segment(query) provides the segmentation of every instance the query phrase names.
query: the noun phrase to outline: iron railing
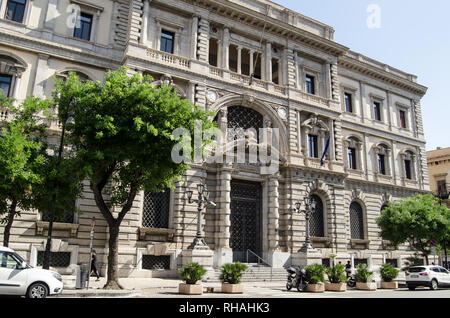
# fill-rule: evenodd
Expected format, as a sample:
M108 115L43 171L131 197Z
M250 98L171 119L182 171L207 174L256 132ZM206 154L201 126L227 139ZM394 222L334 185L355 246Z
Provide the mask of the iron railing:
M272 281L273 275L273 266L271 265L270 264L255 253L252 251L248 249L247 248L246 255L246 263L249 264L248 260L249 258L249 252L254 256L257 258L257 265L258 267L261 266L260 263L265 264L265 265L270 267L270 281Z

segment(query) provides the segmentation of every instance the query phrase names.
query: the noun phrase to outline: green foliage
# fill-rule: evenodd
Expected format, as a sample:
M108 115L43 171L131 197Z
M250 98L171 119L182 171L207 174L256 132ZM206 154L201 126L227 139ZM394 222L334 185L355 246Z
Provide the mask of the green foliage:
M345 282L347 279L345 272L345 266L341 264L336 264L332 267L329 267L325 269L325 273L327 274L329 282L332 283L338 283Z
M396 278L398 277L399 271L398 269L394 268L391 264L387 263L380 267L380 274L384 282L391 282Z
M222 265L221 269L220 280L225 283L234 284L239 284L243 273L247 270L247 266L246 265L239 262L234 262L236 263Z
M425 195L418 195L398 201L391 202L388 207L383 210L380 216L376 221L381 230L380 236L384 239L389 241L396 246L408 242L411 247L421 252L428 262L428 255L430 255L430 247L428 243L431 238L435 238L438 242L444 240L450 232L450 210L445 207L445 205L440 205L438 199L429 193Z
M110 242L108 269L108 287L117 288L118 284L116 255L118 251L117 240L121 222L129 211L138 192L143 190L160 192L168 188L173 188L173 183L183 177L188 167L188 163L176 163L171 159L172 151L176 145L186 140L182 137L174 137L173 131L182 127L193 136L194 122L201 121L203 131L215 126L209 117L214 114L203 110L189 101L178 97L172 86L164 85L160 87L151 86L152 78L138 74L127 76L127 68L123 67L118 70L106 73L103 82L80 81L74 72L70 73L66 81L58 81L53 96L56 104L67 105L75 97L73 117L75 123L68 126L68 143L72 146L74 162L73 167L88 179L96 204L109 226ZM60 118L67 116L67 112L59 112ZM117 214L112 213L112 207L118 210ZM189 149L192 153L193 145L189 144Z
M355 274L355 278L356 282L365 283L370 282L373 275L373 272L371 272L368 270L368 266L365 264L358 264L356 273Z
M198 263L190 262L184 267L178 270L180 277L186 284L193 285L197 283L197 281L201 280L204 275L206 274L206 270L200 265Z
M412 256L408 257L407 256L405 263L405 267L402 268L403 271L408 271L410 267L421 266L425 265L424 264L423 259L421 256L420 258L417 252Z
M306 281L310 284L317 284L325 281L325 276L324 278L325 270L323 266L318 264L313 264L315 265L310 265L305 268L306 274Z

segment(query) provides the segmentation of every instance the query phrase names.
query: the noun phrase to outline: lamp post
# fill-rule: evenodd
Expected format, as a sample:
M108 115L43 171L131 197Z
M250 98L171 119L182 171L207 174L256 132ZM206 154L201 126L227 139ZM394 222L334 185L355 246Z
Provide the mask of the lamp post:
M446 238L444 238L443 241L444 254L445 260L445 264L443 264L445 268L449 269L449 267L447 255ZM445 200L449 199L450 195L450 192L446 194L439 193L437 197L438 197L439 201L439 204L442 205L442 201Z
M49 269L50 265L51 255L50 250L51 252L51 242L53 227L55 216L56 196L56 192L52 196L50 212L49 219L49 226L46 245L43 261L43 269ZM70 114L73 110L76 99L75 97L72 97L68 106L67 112L64 115L62 119L62 130L60 143L59 147L58 160L55 167L57 170L61 163L63 154L65 133L67 123L74 123L74 119ZM58 185L55 185L56 188Z
M310 221L311 215L315 212L316 206L316 200L311 197L307 198L305 198L305 210L301 210L301 204L302 203L298 202L294 205L296 205L295 212L300 213L304 213L306 218L306 237L305 242L301 249L299 250L304 252L308 250L312 250L313 248L311 244L310 237Z
M202 212L204 205L209 204L216 206L215 202L209 201L210 192L209 192L204 184L201 183L197 185L198 197L197 201L192 199L193 191L186 191L189 204L196 203L198 204L197 213L197 231L196 236L191 245L187 248L192 250L195 249L210 249L205 242L201 229L201 222Z

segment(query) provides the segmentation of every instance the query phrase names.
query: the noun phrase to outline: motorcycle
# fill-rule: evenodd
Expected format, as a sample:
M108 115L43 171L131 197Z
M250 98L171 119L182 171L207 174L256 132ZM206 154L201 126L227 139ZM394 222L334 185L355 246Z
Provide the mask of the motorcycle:
M356 286L356 281L354 275L349 275L347 279L347 286L352 288Z
M289 292L293 287L296 287L299 292L301 292L305 290L307 285L306 278L306 271L303 269L298 268L300 267L291 267L287 269L288 274L287 279L286 288Z

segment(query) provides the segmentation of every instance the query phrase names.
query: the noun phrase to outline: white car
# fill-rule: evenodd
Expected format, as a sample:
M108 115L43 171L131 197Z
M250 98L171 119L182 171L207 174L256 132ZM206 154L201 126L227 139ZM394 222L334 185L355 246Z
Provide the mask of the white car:
M434 291L440 287L450 287L450 272L443 267L434 265L430 266L419 266L411 267L406 273L406 282L407 286L410 290L414 290L417 287L428 287Z
M0 295L10 295L25 296L29 298L44 298L50 295L57 295L62 293L63 287L62 278L60 274L47 270L33 268L24 261L23 258L12 249L0 246Z

